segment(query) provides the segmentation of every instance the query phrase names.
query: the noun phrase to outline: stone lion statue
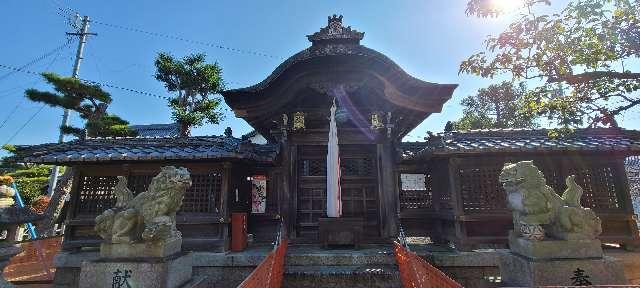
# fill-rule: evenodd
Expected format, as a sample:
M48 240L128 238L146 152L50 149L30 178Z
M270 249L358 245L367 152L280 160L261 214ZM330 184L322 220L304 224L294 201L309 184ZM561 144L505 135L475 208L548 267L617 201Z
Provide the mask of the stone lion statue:
M161 172L153 178L147 191L141 193L134 197L132 192L127 187L127 177L118 176L119 181L115 187L116 203L114 208L105 211L95 219L96 223L95 230L99 235L109 243L124 243L161 241L173 238L181 238L181 234L176 228L175 215L182 205L182 200L185 192L192 184L189 172L186 168L178 168L171 166L161 167Z
M513 212L514 230L519 236L533 240L542 240L547 237L562 240L575 240L594 239L602 232L601 221L592 210L581 206L580 201L583 191L581 187L575 183L575 175L567 177L566 181L567 188L560 197L552 188L547 185L543 173L530 161L522 161L514 164L510 163L505 164L499 178L506 192L508 205Z

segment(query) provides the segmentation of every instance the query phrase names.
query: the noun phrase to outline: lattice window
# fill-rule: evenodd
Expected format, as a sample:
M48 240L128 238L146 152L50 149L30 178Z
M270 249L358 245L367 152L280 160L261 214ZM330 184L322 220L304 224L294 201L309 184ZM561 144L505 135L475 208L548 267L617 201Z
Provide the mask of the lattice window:
M306 159L301 161L301 163L300 167L301 171L300 172L301 176L326 176L326 159Z
M368 157L366 158L349 158L341 159L341 176L351 176L368 177L373 176L373 172L374 170L373 166L374 160Z
M147 191L152 179L155 175L151 174L140 174L136 175L130 175L127 179L128 188L136 195L142 192Z
M580 169L572 169L569 171L569 175L576 175L576 183L583 188L583 195L581 204L585 207L600 211L611 210L617 210L621 208L621 204L617 193L618 189L615 180L615 170L611 167L602 166L598 167L592 167ZM556 190L560 193L565 190Z
M113 194L113 190L117 182L117 178L114 176L82 176L79 185L78 191L79 194L77 210L77 214L82 215L97 215L110 208L115 204L115 198Z
M507 209L504 190L498 180L498 176L503 167L483 167L481 168L463 168L459 170L460 176L461 193L464 211L470 214L502 212Z
M181 210L178 212L197 213L218 213L220 208L216 205L220 203L222 176L221 173L214 172L210 173L204 174L191 173L192 185L185 193ZM78 214L85 215L97 215L110 208L115 204L115 197L113 194L113 189L117 182L116 176L86 176L82 178L79 189L80 192L78 210ZM128 187L135 195L142 192L147 191L154 174L137 174L128 177Z
M432 208L432 178L431 174L401 174L401 188L399 197L400 199L400 206L402 210L407 209L417 209Z
M181 212L202 213L218 213L219 208L215 205L220 201L222 177L221 173L214 172L206 174L191 174L192 184L191 188L186 191L183 201Z

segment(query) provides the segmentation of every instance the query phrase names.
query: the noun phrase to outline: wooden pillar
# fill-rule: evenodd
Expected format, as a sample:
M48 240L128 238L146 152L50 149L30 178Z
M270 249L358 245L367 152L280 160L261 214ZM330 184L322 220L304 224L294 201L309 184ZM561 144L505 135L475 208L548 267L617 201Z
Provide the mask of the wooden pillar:
M73 166L73 176L72 185L70 193L70 199L68 204L68 208L65 216L64 214L65 224L66 224L74 218L76 214L77 208L79 204L79 200L80 194L79 188L82 175L81 172L82 168L77 166ZM73 229L76 229L71 225L65 225L65 229L63 239L62 250L76 250L80 247L71 247L68 245L64 245L72 239L74 233Z
M623 249L630 251L636 251L640 250L640 237L638 231L638 226L636 221L636 217L633 217L635 213L631 197L630 185L629 184L628 177L624 163L625 159L624 157L617 157L615 161L615 169L613 172L616 178L615 180L617 189L616 193L624 211L629 217L627 222L632 240L628 242L623 243Z
M394 153L393 148L390 142L385 142L381 144L377 144L377 157L379 206L379 213L380 233L382 237L389 238L398 236L397 217L398 197L394 165Z
M283 174L283 206L286 211L286 224L288 228L290 238L296 238L296 218L297 184L296 177L297 171L296 167L297 161L297 146L289 144L285 142L283 152L283 166L285 170Z
M460 173L459 171L460 159L456 158L450 158L448 162L448 170L449 188L454 216L454 223L455 233L453 241L456 245L456 249L461 250L470 250L467 239L465 223L461 219L464 215L464 200L462 197L460 186Z
M234 185L231 185L232 181L231 177L233 174L231 170L231 163L225 162L222 166L222 177L220 201L220 217L224 219L224 223L220 223L225 227L221 231L220 239L222 239L223 243L223 250L228 250L230 243L229 227L230 219L229 203L228 198L233 192L229 189L234 189Z

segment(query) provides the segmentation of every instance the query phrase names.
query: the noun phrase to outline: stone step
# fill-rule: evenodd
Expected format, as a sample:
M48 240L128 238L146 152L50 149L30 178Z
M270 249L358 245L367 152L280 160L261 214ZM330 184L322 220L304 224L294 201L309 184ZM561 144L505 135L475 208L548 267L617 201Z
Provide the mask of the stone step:
M372 287L385 287L400 288L401 286L398 269L396 265L325 265L293 266L285 266L285 273L283 287L286 288L309 287L324 287L328 288L341 287L359 288Z
M288 266L312 266L317 265L330 266L353 265L357 266L366 265L396 265L393 251L390 246L366 246L358 250L348 249L319 249L314 246L293 246L288 249L287 253L286 262Z

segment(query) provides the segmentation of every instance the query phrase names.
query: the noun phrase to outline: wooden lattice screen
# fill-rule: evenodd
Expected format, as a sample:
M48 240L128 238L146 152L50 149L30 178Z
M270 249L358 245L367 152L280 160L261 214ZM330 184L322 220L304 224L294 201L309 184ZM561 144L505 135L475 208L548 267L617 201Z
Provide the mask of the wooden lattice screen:
M549 162L540 162L535 161L536 165L544 174L548 185L552 187L557 193L562 194L566 188L565 179L568 175L576 175L576 181L583 189L582 206L602 212L609 212L620 211L622 207L620 196L623 190L620 182L616 181L617 173L625 173L621 171L617 171L615 162L593 162L579 167L566 164L562 166ZM459 167L459 187L465 213L472 214L501 213L507 210L503 189L498 180L504 161L485 161L481 164L473 165L467 164Z
M79 196L77 210L77 214L97 215L110 208L115 204L115 199L112 192L117 182L117 178L114 176L85 176L80 178L79 187Z
M463 168L459 169L460 185L460 192L463 203L464 212L468 214L477 214L492 213L497 211L506 210L506 200L504 195L504 191L498 180L498 176L501 171L501 167L483 167L481 168Z
M399 198L401 210L414 209L431 209L433 205L433 177L431 173L427 172L426 174L418 174L412 173L402 174L400 181L400 193ZM422 183L404 183L412 178L415 182L419 181Z
M209 173L191 173L192 184L191 188L186 191L183 201L183 205L179 213L218 213L220 208L219 206L221 194L222 174L218 172L213 172ZM79 193L77 215L97 215L110 208L115 204L115 198L113 191L118 179L114 176L82 176L78 189ZM128 187L136 194L143 191L146 191L154 175L152 174L138 174L128 176Z

